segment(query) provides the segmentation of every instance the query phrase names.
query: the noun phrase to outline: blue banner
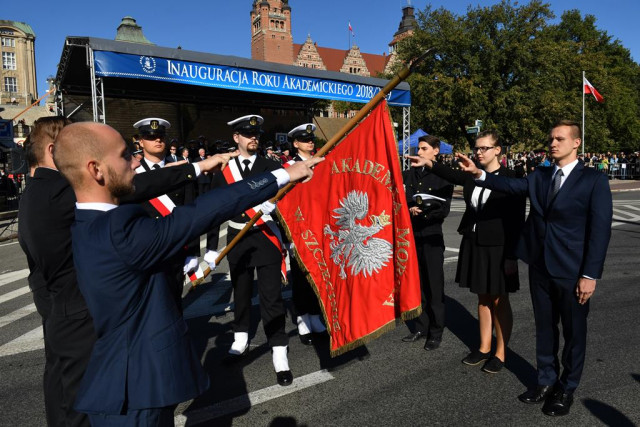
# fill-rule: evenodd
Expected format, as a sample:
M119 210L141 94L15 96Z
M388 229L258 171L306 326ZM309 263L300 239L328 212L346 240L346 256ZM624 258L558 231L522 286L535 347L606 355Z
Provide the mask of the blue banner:
M141 56L105 51L94 51L96 76L107 77L136 78L236 90L302 97L366 103L380 91L381 87L375 86L277 73L228 66L205 64L179 60L147 56ZM395 106L411 106L410 91L394 89L387 97L388 104Z

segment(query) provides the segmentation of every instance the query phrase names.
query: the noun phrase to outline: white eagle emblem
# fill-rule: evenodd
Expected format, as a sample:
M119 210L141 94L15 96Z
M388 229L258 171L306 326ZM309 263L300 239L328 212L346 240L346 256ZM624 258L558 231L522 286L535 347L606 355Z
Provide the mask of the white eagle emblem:
M365 218L369 210L368 193L352 191L340 201L340 207L333 210L338 229L335 233L329 224L324 225L324 234L330 236L331 257L335 264L340 266L340 275L341 279L346 279L345 266L351 267L351 274L356 275L363 273L364 277L371 276L379 271L382 267L386 266L392 255L392 244L386 240L372 237L379 232L386 226L390 224L389 217L384 211L379 215L370 215L371 225L367 226L356 222Z

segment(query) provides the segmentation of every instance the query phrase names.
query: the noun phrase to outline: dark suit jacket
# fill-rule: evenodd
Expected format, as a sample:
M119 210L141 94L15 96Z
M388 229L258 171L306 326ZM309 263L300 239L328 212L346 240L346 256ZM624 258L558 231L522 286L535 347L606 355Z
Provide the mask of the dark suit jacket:
M79 285L90 309L98 337L75 404L75 409L81 412L117 414L126 406L130 410L164 407L193 398L208 388L209 381L189 340L187 327L173 298L166 275L162 273L163 265L178 253L186 243L235 214L276 194L278 188L275 177L270 172L256 177L259 184L251 186L245 182L207 193L189 205L176 207L171 215L158 219L151 219L139 205L124 205L107 212L91 210L76 210L76 221L72 227L73 251Z
M255 266L273 264L280 264L282 255L272 242L268 240L265 235L255 227L228 253L228 259L231 264L236 264L242 259L251 266ZM283 167L278 163L260 156L257 156L253 166L248 175L243 178L243 181L267 171L272 171ZM216 227L207 234L207 248L211 250L216 250L219 242L219 227ZM218 188L226 186L227 184L222 173L216 173L213 177L211 188ZM237 223L245 223L252 219L243 212L229 219ZM229 227L227 230L227 242L229 242L238 234L239 230ZM230 161L236 161L240 171L243 171L237 156Z
M466 204L466 208L458 228L458 233L463 234L472 232L475 224L477 244L484 246L505 246L505 254L507 258L515 259L515 246L524 223L526 206L525 197L510 195L495 191L491 192L479 213L471 204L472 194L477 185L471 174L456 170L434 162L432 172L452 183L463 186L463 196ZM515 173L501 165L498 171L498 176L515 177Z
M445 199L445 202L439 203L438 207L428 211L423 210L422 215L411 216L411 219L414 235L420 237L434 235L442 235L442 223L449 213L453 189L453 185L440 177L432 173L429 169L412 168L403 172L403 178L408 206L412 207L417 205L412 196L419 193L430 194Z
M72 257L70 228L73 221L76 197L68 182L58 171L40 166L35 172L21 199L19 213L19 238L20 244L27 257L30 273L29 283L32 289L45 285L52 296L52 314L59 316L76 315L88 309L77 287L76 277ZM167 169L165 172L155 171L150 175L136 175L134 179L136 190L135 194L122 200L122 203L134 202L161 194L168 188L172 189L184 185L185 181L194 181L194 170L192 165L183 165Z
M526 177L513 179L487 174L485 182L477 184L510 194L528 195L530 200L530 212L516 248L516 256L529 264L544 265L551 276L556 278L578 280L583 274L597 280L601 277L611 232L612 210L612 198L607 176L602 173L586 167L579 161L553 200L548 200L553 171L553 167L540 167Z
M182 156L180 156L176 155L176 159L174 160L172 156L170 154L165 157L165 164L171 163L183 160Z

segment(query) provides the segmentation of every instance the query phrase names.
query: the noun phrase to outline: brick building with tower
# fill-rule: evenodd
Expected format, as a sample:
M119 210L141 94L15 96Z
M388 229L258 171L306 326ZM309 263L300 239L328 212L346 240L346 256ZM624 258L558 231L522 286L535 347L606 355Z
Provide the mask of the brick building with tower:
M298 66L322 70L334 71L358 75L365 77L377 77L384 72L388 72L396 59L397 44L412 34L417 25L414 15L414 8L409 4L402 8L403 15L398 29L389 45L389 53L375 54L361 52L358 46L354 43L349 50L344 50L318 46L309 35L303 44L294 43L292 35L292 9L287 0L254 0L250 14L252 35L251 40L251 47L252 59Z

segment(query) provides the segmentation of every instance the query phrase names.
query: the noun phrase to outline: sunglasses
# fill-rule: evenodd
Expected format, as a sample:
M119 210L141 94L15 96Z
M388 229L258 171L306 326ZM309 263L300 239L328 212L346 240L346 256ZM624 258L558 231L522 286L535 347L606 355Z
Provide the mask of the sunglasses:
M165 137L164 135L143 135L142 138L143 140L147 140L152 141L158 139L164 141Z

